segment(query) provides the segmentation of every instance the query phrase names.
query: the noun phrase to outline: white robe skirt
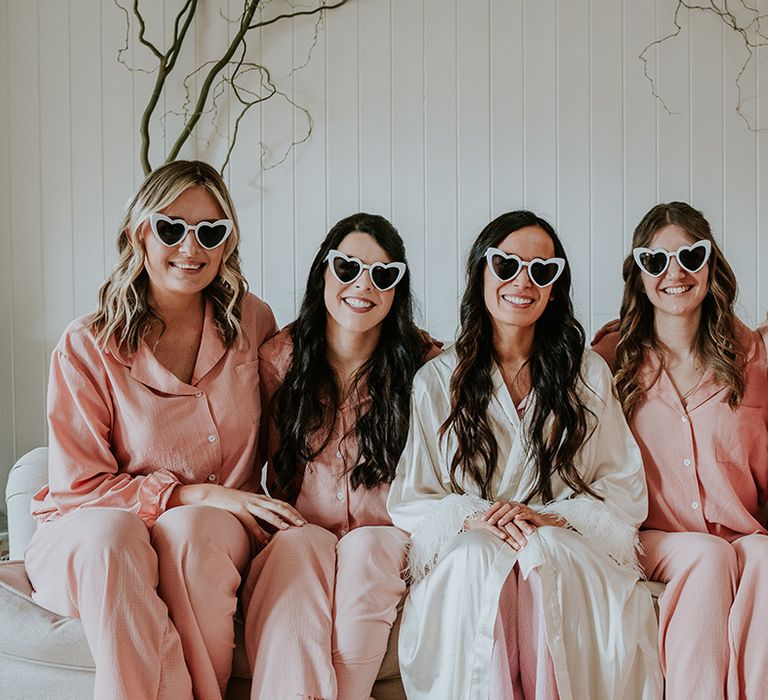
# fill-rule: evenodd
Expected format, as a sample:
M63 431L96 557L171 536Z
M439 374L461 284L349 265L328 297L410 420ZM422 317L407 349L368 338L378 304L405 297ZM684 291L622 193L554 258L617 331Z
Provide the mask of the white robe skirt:
M439 440L437 431L450 413L450 379L458 359L453 347L421 368L414 381L409 436L389 493L388 508L395 525L411 533L409 570L412 586L404 608L399 643L401 677L409 700L488 700L494 631L501 588L517 562L524 578L535 568L541 581L545 632L561 700L650 700L662 697L662 678L657 649L657 622L650 593L638 584L640 573L636 558L637 528L647 516L647 492L640 453L613 393L609 368L600 357L587 349L582 368L581 400L595 415L592 434L580 450L576 465L585 482L605 500L575 494L559 477L553 480L554 501L528 503L534 509L565 517L572 528L540 527L520 552L485 531L462 532L465 519L492 505L478 496L475 484L461 482L465 495L452 494L448 468L457 443L451 433ZM529 492L536 476L524 449L525 416L522 425L497 366L488 414L499 446L499 465L491 489L497 501L521 501Z

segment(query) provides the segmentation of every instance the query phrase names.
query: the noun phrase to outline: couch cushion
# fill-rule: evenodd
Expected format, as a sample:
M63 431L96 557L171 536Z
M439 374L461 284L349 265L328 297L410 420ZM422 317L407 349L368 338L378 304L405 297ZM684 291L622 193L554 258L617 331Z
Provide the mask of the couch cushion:
M0 627L4 632L0 637L0 654L6 657L48 665L62 666L80 670L94 670L94 664L79 620L60 616L35 604L31 597L32 589L21 561L0 562Z
M12 468L9 474L6 489L6 510L8 517L8 522L10 553L10 559L21 559L35 531L36 523L30 512L31 497L48 481L47 448L41 447L30 451L21 457Z

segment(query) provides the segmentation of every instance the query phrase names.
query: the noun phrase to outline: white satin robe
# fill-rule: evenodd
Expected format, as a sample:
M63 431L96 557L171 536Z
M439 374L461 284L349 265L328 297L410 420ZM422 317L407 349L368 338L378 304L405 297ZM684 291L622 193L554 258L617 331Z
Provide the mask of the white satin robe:
M413 585L405 605L399 641L400 668L408 700L488 700L494 626L501 588L517 562L525 578L535 568L541 580L546 634L561 700L649 700L662 697L662 680L657 651L657 624L650 592L638 584L640 573L636 557L637 529L647 514L647 492L640 453L612 391L611 374L604 360L587 349L582 368L581 399L598 419L577 458L577 467L584 480L604 501L574 493L557 476L553 480L554 500L547 505L535 500L529 506L564 517L573 529L540 527L520 552L487 532L462 532L464 519L490 506L472 482L461 482L465 495L452 494L448 467L457 442L452 434L439 441L437 432L449 413L451 376L458 360L453 347L425 365L414 378L409 436L389 493L388 506L394 525L411 533L409 571ZM498 443L499 461L491 490L496 500L523 500L533 484L534 471L523 446L527 411L522 424L497 366L493 374L494 387L488 413Z

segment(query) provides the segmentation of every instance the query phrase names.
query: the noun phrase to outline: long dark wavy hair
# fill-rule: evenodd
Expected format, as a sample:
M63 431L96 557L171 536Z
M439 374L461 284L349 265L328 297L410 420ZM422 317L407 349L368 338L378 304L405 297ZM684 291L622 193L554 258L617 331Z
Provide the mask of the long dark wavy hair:
M531 377L533 400L529 432L525 437L526 447L536 469L535 484L525 498L526 503L539 495L545 503L553 499L552 476L556 474L577 493L595 494L582 479L574 464L575 456L591 432L588 416L593 414L582 404L578 392L585 341L584 330L575 317L570 296L571 276L567 261L564 270L553 286L550 302L536 323L533 344L528 364ZM442 438L451 429L456 436L458 447L451 460L450 477L453 490L462 494L457 472L475 482L484 498L493 498L490 488L498 460L498 447L487 413L493 390L492 374L494 366L492 324L484 299L485 254L488 247L496 247L511 233L524 227L536 226L549 235L554 244L555 256L567 259L562 244L550 224L529 211L514 211L499 216L485 227L472 246L467 263L467 282L460 309L460 333L456 345L458 363L450 382L451 412L439 431Z
M634 231L631 247L651 247L653 238L659 230L671 224L680 225L695 241L708 240L712 244L709 262L708 290L701 306L701 318L695 340L695 350L698 357L713 373L722 385L729 387L729 405L735 409L744 394L743 351L737 346L734 304L737 293L736 277L713 236L708 222L701 212L682 202L671 202L656 205L647 212ZM664 357L659 347L654 328L654 307L644 291L641 272L630 251L623 264L624 291L621 308L620 340L617 346L615 385L626 416L630 417L638 406L646 388L639 383L638 374L647 348L655 352L664 367Z
M280 433L280 445L273 459L279 489L289 497L295 497L296 479L304 465L312 461L330 441L334 421L341 399L334 373L328 362L326 333L327 313L324 301L325 258L331 249L336 249L348 234L358 232L370 235L387 253L392 261L406 262L404 243L394 226L382 216L359 213L340 220L328 233L312 263L300 312L290 331L293 344L292 361L282 384L275 394L272 406ZM392 307L383 321L379 342L374 352L353 377L349 395L359 397L363 388L370 399L367 410L362 410L359 401L354 430L357 439L358 453L350 472L352 486L370 488L393 481L396 466L407 437L412 381L415 373L422 363L427 347L424 337L413 321L413 302L408 268L396 287ZM310 440L319 431L324 432L317 448L311 449Z

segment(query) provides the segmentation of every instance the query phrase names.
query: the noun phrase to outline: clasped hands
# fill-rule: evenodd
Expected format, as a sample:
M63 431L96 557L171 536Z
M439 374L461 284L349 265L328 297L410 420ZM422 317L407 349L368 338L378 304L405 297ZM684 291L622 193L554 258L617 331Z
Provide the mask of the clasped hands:
M517 552L527 545L529 536L534 533L537 528L545 526L566 527L568 521L552 513L540 513L521 503L513 501L508 502L496 501L488 510L471 519L465 521L465 530L486 530L495 536L505 541Z

